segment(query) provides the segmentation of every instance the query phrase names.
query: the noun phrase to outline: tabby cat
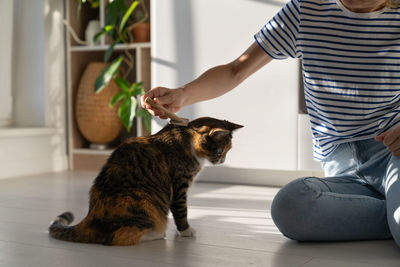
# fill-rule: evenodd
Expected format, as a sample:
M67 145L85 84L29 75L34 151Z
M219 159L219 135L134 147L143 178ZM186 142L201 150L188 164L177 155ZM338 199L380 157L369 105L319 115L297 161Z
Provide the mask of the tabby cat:
M214 164L223 163L227 153L231 146L232 131L244 127L227 121L205 117L191 121L187 126L168 125L157 133L148 137L129 138L112 153L94 181L89 194L89 210L87 215L81 222L74 226L68 226L73 220L72 213L66 212L58 216L51 224L49 228L50 235L57 239L74 242L97 243L108 245L134 245L143 240L164 239L169 209L171 211L178 230L182 236L194 236L195 232L188 224L187 215L187 191L195 176L200 170L204 159Z

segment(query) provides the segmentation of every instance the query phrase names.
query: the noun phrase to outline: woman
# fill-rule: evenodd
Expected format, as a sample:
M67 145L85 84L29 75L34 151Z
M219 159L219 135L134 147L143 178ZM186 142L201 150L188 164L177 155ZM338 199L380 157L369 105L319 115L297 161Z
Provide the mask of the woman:
M399 177L400 159L400 58L400 9L395 1L378 0L292 0L254 36L256 40L245 52L232 62L212 68L190 83L175 89L160 87L153 88L142 99L142 105L155 115L165 119L165 114L148 106L143 100L148 95L174 113L184 106L223 95L273 59L298 58L302 60L304 86L306 102L312 128L315 159L322 162L326 178L306 177L291 182L281 189L275 197L271 208L272 218L279 229L285 236L299 241L316 240L344 240L393 239L400 247L400 181Z

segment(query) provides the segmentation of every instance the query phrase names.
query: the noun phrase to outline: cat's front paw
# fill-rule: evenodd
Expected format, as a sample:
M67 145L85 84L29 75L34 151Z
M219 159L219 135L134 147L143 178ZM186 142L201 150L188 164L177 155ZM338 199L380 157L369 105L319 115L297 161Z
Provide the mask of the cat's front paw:
M196 231L191 227L187 228L186 230L180 231L179 230L180 236L185 237L195 237L196 235Z

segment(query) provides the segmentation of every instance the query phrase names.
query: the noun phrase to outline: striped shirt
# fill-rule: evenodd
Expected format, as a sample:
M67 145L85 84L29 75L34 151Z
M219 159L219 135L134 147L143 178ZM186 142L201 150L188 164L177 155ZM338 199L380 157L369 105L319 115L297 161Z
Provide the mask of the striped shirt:
M341 143L372 138L398 124L400 119L400 9L385 8L376 12L366 13L354 13L345 8L339 0L290 0L254 37L261 48L274 59L301 58L302 66L306 104L312 128L314 151L314 159L323 160Z

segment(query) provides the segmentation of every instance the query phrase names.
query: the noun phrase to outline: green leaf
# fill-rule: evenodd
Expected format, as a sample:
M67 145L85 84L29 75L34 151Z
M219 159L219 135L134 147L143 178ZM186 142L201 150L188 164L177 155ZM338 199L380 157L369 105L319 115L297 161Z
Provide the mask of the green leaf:
M124 15L120 24L120 26L119 28L121 32L122 32L127 21L131 15L133 11L139 3L139 1L137 0L133 1L132 3Z
M118 102L124 99L127 96L123 93L125 92L119 92L115 94L111 100L109 104L110 108L111 108Z
M142 85L144 83L140 82L138 83L136 83L132 84L132 85L130 90L132 91L132 95L137 96L137 95L141 95L145 93L143 88Z
M88 2L90 3L92 8L98 8L100 4L100 1L98 0L89 0Z
M95 44L101 36L107 33L113 29L113 26L111 25L107 25L103 28L102 28L100 32L98 32L95 36L94 34L93 41Z
M114 48L116 44L119 41L114 42L112 45L111 44L108 48L104 56L104 62L108 62L108 61L114 50Z
M120 118L122 123L129 133L131 126L129 122L130 112L130 108L131 102L130 104L130 99L125 99L121 104L118 110L118 114Z
M101 36L106 33L103 28L102 30L94 35L93 39L93 43L96 43Z
M129 132L133 124L133 120L136 114L137 100L133 97L129 98L125 98L121 104L118 111L118 114L123 124L127 130Z
M102 71L98 77L95 82L95 93L100 93L108 84L113 77L118 73L120 65L121 65L123 58L121 55L120 57L116 59L110 64L105 67Z
M152 118L150 113L147 113L151 116L149 117L145 117L143 118L144 120L144 124L146 129L150 134L151 132L151 122Z
M77 14L78 21L80 21L80 16L83 2L80 0L76 0L78 1Z
M122 14L125 13L128 8L126 4L127 1L125 0L114 0L109 2L114 5L116 14L121 18L122 18Z
M152 116L146 109L142 108L138 108L136 116L137 115L138 117L142 117L144 122L145 127L148 132L151 132L151 124Z
M108 32L113 29L114 26L112 25L106 25L104 28L105 32Z
M106 7L106 12L105 23L108 25L114 25L117 23L115 23L117 19L118 10L116 5L116 1L114 1L109 3L108 3Z
M126 93L130 92L129 91L129 88L130 86L128 81L122 78L118 77L114 79L114 80L119 87Z
M131 97L131 114L130 119L132 122L133 124L133 120L136 115L136 110L137 104L138 106L137 99L135 97Z
M114 0L111 2L112 1L107 1L105 16L105 24L108 25L113 25L113 29L106 33L111 39L115 40L119 39L119 36L122 35L119 31L118 26L119 26L124 14L127 11L128 7L125 2L127 1L123 0Z

